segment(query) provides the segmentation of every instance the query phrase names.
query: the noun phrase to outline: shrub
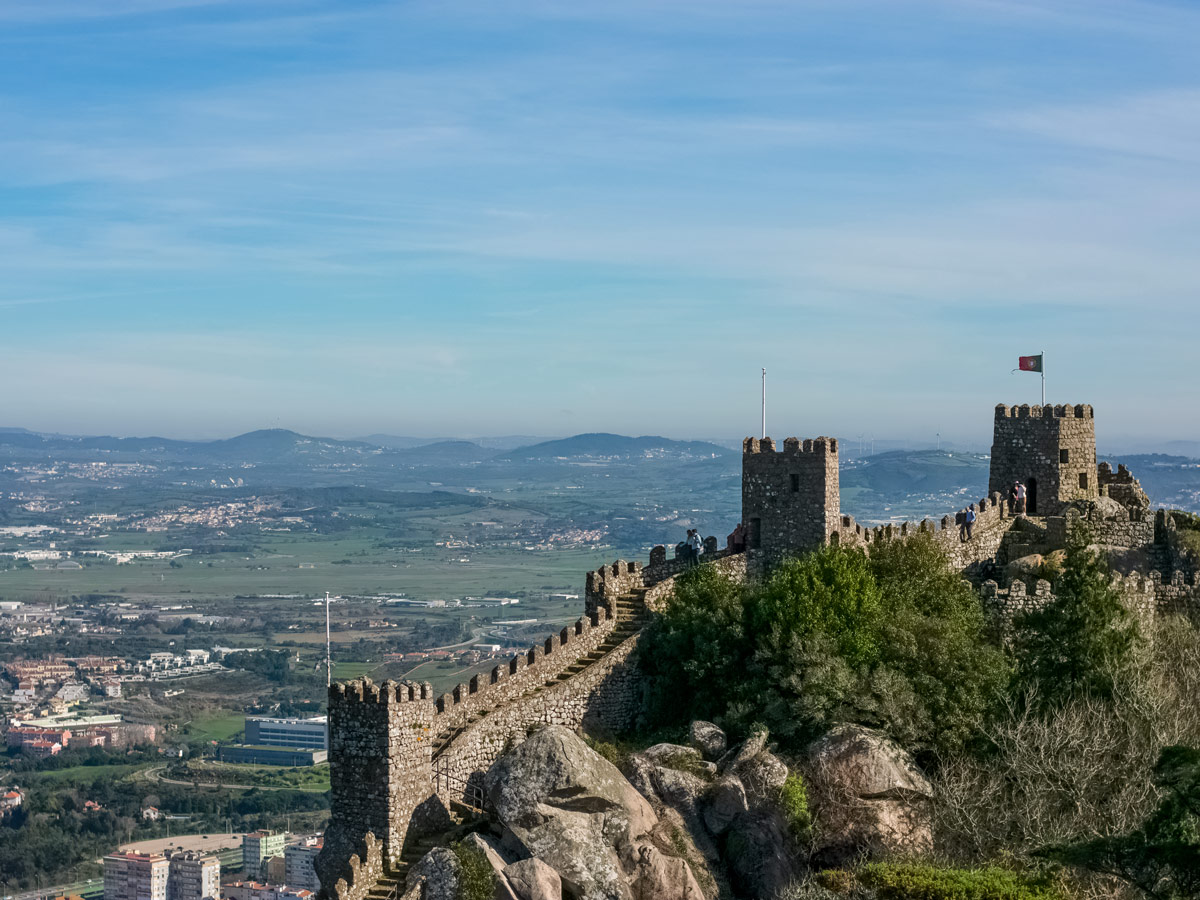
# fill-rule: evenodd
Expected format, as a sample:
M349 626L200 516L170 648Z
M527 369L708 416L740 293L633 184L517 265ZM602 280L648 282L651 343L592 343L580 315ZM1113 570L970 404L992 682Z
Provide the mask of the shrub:
M878 900L1063 900L1064 896L1045 876L1029 877L999 868L965 869L948 868L916 863L877 863L864 866L855 873L858 881L874 891Z
M628 748L618 743L600 740L584 733L584 741L592 750L619 769L623 768L630 756Z
M1200 639L1200 631L1184 619L1163 619L1156 624L1150 645L1153 653L1139 663L1106 700L1087 695L1049 706L1034 698L1016 701L986 729L994 751L984 759L958 754L943 757L934 776L935 841L941 853L958 863L977 864L1003 855L1027 860L1045 847L1061 847L1089 837L1132 834L1145 824L1159 802L1159 789L1155 785L1155 765L1165 745L1200 746ZM1132 896L1103 881L1077 871L1073 876L1086 883L1095 883L1095 897Z
M459 879L458 892L456 900L492 900L496 885L495 873L485 854L479 849L455 842L450 848L457 858L461 868Z
M638 654L642 666L652 677L653 692L649 699L648 724L679 723L698 718L718 719L731 702L735 702L744 678L745 663L749 653L745 627L746 587L722 575L712 564L702 564L680 575L662 613L647 628L642 641L653 651Z
M802 777L796 773L789 773L780 794L779 804L790 831L798 840L805 841L809 838L811 833L812 819L808 804L807 791Z
M693 775L707 781L713 781L713 771L705 765L699 754L682 751L666 754L658 758L658 763L667 768Z

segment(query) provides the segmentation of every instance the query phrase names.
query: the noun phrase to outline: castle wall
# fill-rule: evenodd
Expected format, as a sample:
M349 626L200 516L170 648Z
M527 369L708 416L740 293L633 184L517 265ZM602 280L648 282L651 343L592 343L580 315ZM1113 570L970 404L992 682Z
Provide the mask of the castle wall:
M376 686L368 679L330 686L328 706L330 743L331 813L323 851L318 860L318 873L323 883L334 884L345 866L345 860L360 847L368 834L382 842L382 858L390 863L398 859L414 810L431 796L432 730L436 714L431 685L388 681Z
M465 725L435 757L434 767L442 784L460 788L478 779L512 741L522 739L529 729L539 725L557 724L573 728L594 727L617 732L630 728L641 705L642 689L641 676L634 657L640 636L637 632L578 674L554 684L547 684L554 676L548 668L524 685L526 689L502 702L491 703L485 716ZM745 577L746 555L719 551L709 560L720 572L734 578ZM673 591L675 574L680 568L648 587L643 601L651 610L659 610ZM631 570L630 565L620 561L599 571L624 579ZM638 571L662 574L671 569L650 566ZM621 581L632 589L631 582Z
M1007 588L1000 588L996 581L986 579L980 589L981 602L991 621L1005 639L1011 638L1015 621L1020 617L1048 606L1056 599L1050 582L1041 578L1028 585L1022 580L1014 579ZM1117 590L1123 604L1144 628L1151 626L1157 616L1170 613L1163 606L1159 590L1158 579L1134 574L1126 577L1114 572L1111 577L1112 586Z
M1155 595L1158 614L1165 616L1172 615L1185 617L1200 624L1200 575L1176 570L1165 580L1157 571L1151 574L1155 587Z
M884 542L895 540L906 540L916 534L927 533L955 569L969 573L975 572L995 561L1005 536L1017 520L1009 514L1006 502L996 495L990 498L983 498L975 503L977 517L970 542L963 540L953 515L947 515L936 521L927 519L915 524L910 522L870 527L861 526L850 516L841 516L838 527L830 534L830 543L861 548L869 554L873 548Z
M1066 503L1076 499L1093 500L1099 496L1093 411L1090 405L1006 406L1002 404L996 407L988 494L998 493L1006 499L1014 483L1036 479L1036 508L1028 512L1041 516L1061 514Z
M584 616L568 627L485 674L474 676L469 683L462 683L436 700L436 714L433 726L435 735L458 729L472 717L513 700L554 678L604 643L617 623L606 607L601 606L588 616Z
M742 520L747 532L747 551L751 569L761 574L787 556L822 546L837 527L840 517L838 450L836 439L823 437L801 440L793 437L785 439L782 450L777 450L773 438L746 438L743 444Z
M636 634L576 676L524 696L491 711L484 717L466 727L436 758L436 770L440 778L445 778L441 788L443 800L460 799L462 785L479 782L481 776L512 742L522 740L530 729L540 725L558 724L573 728L596 725L612 731L621 731L632 725L641 701L641 679L633 656L640 636Z

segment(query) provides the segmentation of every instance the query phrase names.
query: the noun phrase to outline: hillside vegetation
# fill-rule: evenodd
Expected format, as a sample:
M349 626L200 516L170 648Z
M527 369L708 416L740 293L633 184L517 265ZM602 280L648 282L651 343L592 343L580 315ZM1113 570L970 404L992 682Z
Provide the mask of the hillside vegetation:
M691 719L711 719L739 736L765 724L784 753L801 754L813 738L839 723L856 723L881 730L915 755L935 787L934 824L940 861L973 870L993 865L1030 877L1052 876L1053 891L1018 893L971 888L989 879L860 873L851 896L983 897L1195 897L1200 872L1200 673L1200 635L1193 624L1175 618L1141 626L1125 609L1109 584L1107 566L1079 534L1070 546L1052 605L1016 621L1014 640L1003 644L986 622L978 598L925 538L884 545L869 558L855 549L825 548L784 563L762 582L738 583L703 565L681 576L662 616L648 629L641 658L655 688L644 722L647 728L677 728ZM815 882L797 890L796 898L840 894Z

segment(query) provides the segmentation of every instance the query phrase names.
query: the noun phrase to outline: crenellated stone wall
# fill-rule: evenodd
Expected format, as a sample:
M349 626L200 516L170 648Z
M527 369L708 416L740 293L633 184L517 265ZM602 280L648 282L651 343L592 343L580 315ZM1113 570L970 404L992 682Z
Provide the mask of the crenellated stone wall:
M1005 588L1001 588L997 582L989 579L983 582L979 591L983 607L995 627L1006 638L1011 637L1015 621L1022 616L1046 607L1055 600L1052 584L1044 579L1037 579L1029 583L1016 578ZM1159 588L1160 577L1146 577L1136 573L1129 576L1112 573L1111 582L1126 607L1143 626L1151 626L1157 615L1169 613L1163 606Z

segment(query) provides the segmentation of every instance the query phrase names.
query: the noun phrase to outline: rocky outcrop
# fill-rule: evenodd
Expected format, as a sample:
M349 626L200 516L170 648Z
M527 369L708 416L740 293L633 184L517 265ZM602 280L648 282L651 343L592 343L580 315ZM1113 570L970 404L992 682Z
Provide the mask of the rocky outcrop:
M750 810L745 789L740 780L730 774L717 780L707 791L702 808L702 813L705 826L710 833L715 836L723 835L738 818Z
M689 729L689 739L692 746L699 750L705 759L716 762L727 750L727 737L724 731L714 724L706 721L693 721Z
M519 900L562 900L562 882L557 872L550 866L535 857L513 863L505 867L503 874Z
M689 855L709 898L715 891L727 895L733 888L738 896L769 897L784 889L798 874L797 852L779 813L777 800L788 773L787 766L767 749L767 734L761 731L739 746L728 751L723 732L708 723L697 723L690 729L695 750L672 744L659 744L631 757L628 768L631 782L651 801L662 820L676 822L687 838ZM703 753L721 759L716 765L700 758Z
M858 857L891 854L918 855L930 852L934 845L928 804L933 795L930 785L909 754L880 732L854 725L840 725L809 747L810 795L816 802L820 837L813 856L819 865L836 866Z
M462 870L457 857L450 849L439 847L430 851L408 872L406 886L411 889L424 882L421 893L422 900L457 900Z
M632 900L643 897L698 900L704 897L686 861L668 852L671 845L651 804L612 765L590 749L580 737L565 727L551 726L536 732L497 760L487 774L484 785L504 829L503 847L524 858L534 857L553 869L561 880L563 891L580 900Z

